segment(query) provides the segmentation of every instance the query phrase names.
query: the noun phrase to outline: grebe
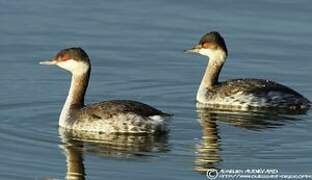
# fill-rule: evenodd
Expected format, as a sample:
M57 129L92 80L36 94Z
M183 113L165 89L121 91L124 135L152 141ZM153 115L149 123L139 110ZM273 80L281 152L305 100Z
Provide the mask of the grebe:
M84 105L84 98L90 76L91 66L89 58L86 52L80 48L67 48L69 49L64 49L57 53L53 59L46 61L40 62L40 64L52 65L56 65L68 71L72 74L71 86L67 97L59 118L59 126L68 129L83 131L89 131L103 133L125 133L148 134L167 132L167 122L169 115L148 105L136 101L126 100L118 100L106 101L89 105Z
M310 108L311 102L306 98L297 92L285 86L269 80L257 79L236 79L223 82L218 82L219 75L228 55L228 53L224 39L218 32L209 32L202 37L197 45L191 49L184 51L187 53L195 53L208 56L209 62L198 90L196 100L204 106L221 108L224 109L238 109L243 110L270 108L287 110L307 110Z

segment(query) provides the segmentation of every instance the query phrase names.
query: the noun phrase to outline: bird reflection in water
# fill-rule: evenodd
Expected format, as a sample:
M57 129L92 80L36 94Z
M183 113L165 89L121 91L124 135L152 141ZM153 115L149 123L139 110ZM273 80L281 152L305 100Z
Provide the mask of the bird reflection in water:
M200 124L202 128L202 136L201 141L197 144L196 149L196 157L194 165L194 171L201 173L206 173L208 169L212 168L217 169L219 164L222 160L220 151L222 151L221 145L220 130L219 125L226 124L254 131L261 131L270 128L278 128L288 123L288 122L300 120L297 116L292 115L304 114L306 112L294 113L285 113L264 111L260 112L250 112L228 111L206 108L201 108L197 105L197 112Z
M66 179L71 180L85 180L86 174L83 159L83 154L89 154L103 157L107 157L119 159L135 159L143 157L147 157L152 156L149 152L165 152L169 151L168 142L168 138L166 134L162 135L142 135L120 134L104 134L87 132L75 131L69 131L59 127L59 134L63 144L59 146L63 149L66 158L67 168Z

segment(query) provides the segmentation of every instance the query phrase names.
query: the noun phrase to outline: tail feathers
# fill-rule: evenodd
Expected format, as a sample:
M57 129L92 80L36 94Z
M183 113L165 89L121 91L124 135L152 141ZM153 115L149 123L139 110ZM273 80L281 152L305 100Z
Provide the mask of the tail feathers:
M156 115L150 116L148 117L152 120L152 124L153 124L155 128L156 126L155 131L164 132L168 132L169 130L168 126L168 122L170 121L172 115L166 114L168 115Z

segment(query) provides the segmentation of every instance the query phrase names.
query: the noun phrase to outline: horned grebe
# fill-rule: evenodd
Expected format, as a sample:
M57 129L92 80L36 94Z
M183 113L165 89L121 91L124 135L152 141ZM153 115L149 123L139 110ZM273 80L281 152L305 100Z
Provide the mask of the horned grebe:
M209 62L207 68L198 90L196 100L204 106L217 107L217 108L232 109L249 110L255 108L269 108L289 110L307 110L310 108L311 102L297 92L285 86L269 80L255 79L236 79L223 82L218 82L219 74L227 57L228 53L224 39L218 32L209 32L202 37L197 45L191 49L184 51L188 53L196 53L209 57Z
M165 113L150 106L139 102L128 100L118 100L106 101L89 105L84 105L84 97L88 85L91 68L90 60L86 52L80 48L67 48L69 49L64 49L57 53L55 57L48 61L39 62L41 64L52 65L56 65L68 71L72 74L71 86L67 97L59 118L59 126L68 129L72 129L82 131L90 131L104 133L132 133L147 134L158 133L167 131L167 120L170 115Z

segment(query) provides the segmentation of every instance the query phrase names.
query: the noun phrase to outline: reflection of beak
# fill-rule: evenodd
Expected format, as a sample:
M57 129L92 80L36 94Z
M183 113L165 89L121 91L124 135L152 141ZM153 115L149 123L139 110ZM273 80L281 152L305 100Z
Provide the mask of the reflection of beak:
M40 60L39 64L46 65L55 65L56 64L56 60L52 59L53 60L41 61Z
M184 50L185 53L198 53L199 51L202 47L201 45L197 45L193 47L194 48Z

